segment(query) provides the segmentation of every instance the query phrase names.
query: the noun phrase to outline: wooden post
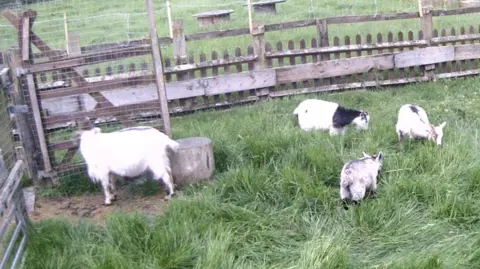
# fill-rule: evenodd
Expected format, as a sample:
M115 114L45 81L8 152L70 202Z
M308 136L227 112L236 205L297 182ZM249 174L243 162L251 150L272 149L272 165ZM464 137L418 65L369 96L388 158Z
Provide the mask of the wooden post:
M251 0L247 0L248 13L248 17L250 33L252 33L253 29L253 25L252 12L252 7Z
M254 21L252 25L252 32L254 53L258 58L258 59L255 63L255 70L257 70L262 69L266 67L265 46L265 26L259 22L255 21Z
M70 33L69 32L68 37L69 56L73 57L75 56L79 56L82 54L81 50L80 39L80 35L77 33ZM78 101L79 107L79 111L85 111L85 107L83 95L78 95L77 99ZM77 73L82 74L84 69L84 67L77 67L73 69L77 72Z
M155 21L155 16L154 11L153 0L146 0L146 3L150 28L150 35L152 51L152 57L153 55L155 73L157 88L161 111L161 115L164 125L165 134L170 137L172 137L171 127L170 122L170 117L168 107L166 92L166 86L165 86L163 69L162 58L160 48L158 42L158 38L156 26Z
M184 27L183 20L179 19L175 19L177 20L173 20L172 26L173 40L172 38L174 53L174 61L175 65L179 65L186 64L187 62L186 39L185 40ZM179 81L184 80L187 74L186 72L180 72L176 74Z
M33 74L27 74L26 78L27 80L27 85L33 113L35 123L35 127L38 135L39 144L42 155L44 165L46 173L50 173L54 171L53 170L50 159L46 137L44 131L39 102L37 95Z
M328 25L326 19L321 19L323 20L316 20L317 34L319 42L318 43L320 47L329 47ZM321 54L321 61L326 61L330 60L330 57L328 53L323 53L325 54ZM329 85L332 83L331 82L330 78L327 78L323 79L323 84L325 85Z
M179 19L177 19L172 21L172 35L173 35L172 39L174 50L174 56L176 61L180 60L181 64L186 64L187 58L186 45L186 41L184 31L184 27L183 20Z
M67 55L70 55L69 43L69 39L67 19L66 12L64 12L64 27L66 43L66 47Z
M431 46L431 40L433 36L433 23L432 16L433 4L433 0L421 0L421 9L423 16L420 17L421 28L423 35L423 39L427 41L427 46ZM427 65L423 67L425 71L424 75L431 79L435 78L434 77L435 70L435 66L434 64L432 65Z
M35 185L38 185L37 168L36 163L37 151L33 134L29 122L27 113L18 113L14 115L14 120L19 133L22 147L20 148L16 147L17 159L23 160L24 166L26 169L28 175L32 180ZM12 74L12 84L13 88L11 92L11 97L15 106L26 106L25 101L25 97L22 89L20 80L17 76ZM12 72L21 67L21 54L19 49L12 49L7 55L7 64Z
M23 61L27 61L29 60L30 38L30 17L25 15L22 18L22 27L21 29L22 43L21 49L22 47L22 59Z
M168 0L166 1L167 15L169 27L170 38L174 39L173 38L173 33L172 18L171 5L170 0Z
M252 24L252 30L253 44L254 54L258 57L254 64L254 69L257 70L265 69L267 67L266 54L265 28L264 24L254 21ZM270 92L269 88L261 88L256 90L256 95L260 97L267 97Z

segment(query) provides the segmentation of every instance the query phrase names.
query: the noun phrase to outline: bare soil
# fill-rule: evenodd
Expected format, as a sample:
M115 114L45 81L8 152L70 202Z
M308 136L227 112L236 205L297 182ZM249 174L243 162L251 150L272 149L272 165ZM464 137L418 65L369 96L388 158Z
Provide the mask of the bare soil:
M30 218L34 222L50 218L65 218L71 221L78 221L82 219L88 219L100 225L104 225L105 216L120 211L124 213L129 214L136 212L141 212L148 216L162 214L165 208L168 206L169 202L164 200L166 194L162 191L156 194L148 196L133 195L126 189L118 188L117 199L109 206L103 206L104 199L103 194L95 194L72 197L62 197L48 198L36 196L35 210L30 213Z

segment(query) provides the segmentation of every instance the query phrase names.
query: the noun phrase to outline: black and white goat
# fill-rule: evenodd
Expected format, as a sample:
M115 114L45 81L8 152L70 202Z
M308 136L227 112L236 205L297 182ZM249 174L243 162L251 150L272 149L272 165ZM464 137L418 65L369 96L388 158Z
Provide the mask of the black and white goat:
M174 184L171 173L170 160L168 154L168 149L176 150L180 145L161 132L151 127L145 126L139 126L137 127L127 128L109 133L102 133L100 128L96 127L89 130L76 132L79 137L79 144L80 151L86 163L89 176L94 183L101 183L104 191L105 199L104 205L110 205L116 198L115 176L128 177L136 177L148 171L152 172L154 180L162 180L166 186L168 194L165 199L169 200L174 194Z
M367 191L373 194L377 191L377 178L382 168L384 157L382 152L380 151L377 155L371 156L363 152L363 157L349 162L343 166L340 177L340 197L343 202L352 202L357 203L364 198Z
M359 110L346 108L336 103L317 99L308 99L301 102L292 113L297 116L299 127L305 131L318 130L324 131L329 130L330 135L344 134L346 126L353 124L359 129L364 130L368 129L370 120L370 116L368 112L364 110Z
M396 130L399 141L399 146L403 151L403 138L407 136L411 139L419 138L422 139L426 139L430 141L434 141L439 147L442 143L443 135L443 129L446 125L446 121L437 126L430 124L429 120L425 111L422 107L414 104L406 104L401 106L398 113L398 120L396 124Z

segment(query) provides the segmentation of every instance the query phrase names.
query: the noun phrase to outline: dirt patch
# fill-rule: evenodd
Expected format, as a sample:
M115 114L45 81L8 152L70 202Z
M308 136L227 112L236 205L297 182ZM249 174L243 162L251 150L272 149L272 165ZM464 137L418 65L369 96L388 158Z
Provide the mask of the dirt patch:
M72 221L77 221L83 219L88 219L100 225L104 225L105 216L120 211L129 214L136 212L141 212L148 216L162 214L165 208L168 206L169 202L164 200L165 192L161 192L156 194L147 196L133 195L129 190L123 189L118 189L117 198L111 206L103 206L104 199L103 194L87 195L72 197L58 197L54 198L36 197L35 210L29 214L32 221L38 221L50 218L65 218Z

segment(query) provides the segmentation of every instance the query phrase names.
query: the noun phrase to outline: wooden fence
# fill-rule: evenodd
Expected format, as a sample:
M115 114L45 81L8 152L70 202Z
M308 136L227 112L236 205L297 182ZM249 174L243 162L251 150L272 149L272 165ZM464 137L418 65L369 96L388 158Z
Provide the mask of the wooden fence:
M429 0L424 0L423 17L418 12L408 13L312 19L278 24L264 25L254 21L252 32L247 28L186 35L181 21L177 20L173 22L173 38L158 38L160 44L172 43L174 47L174 59L164 59L163 66L170 113L174 113L227 106L289 95L421 82L444 78L478 75L480 71L480 22L465 29L434 29L431 17L467 14L480 12L480 7L468 8L445 11L432 10ZM127 44L106 44L82 47L78 46L80 35L72 39L77 42L71 44L75 54L49 48L34 34L30 40L42 53L31 54L35 61L24 61L26 47L11 51L9 65L14 69L28 91L25 99L39 110L31 112L31 124L42 130L42 134L34 134L38 149L43 145L48 148L48 156L43 156L56 172L68 172L83 165L71 163L78 148L67 138L58 139L58 134L49 131L62 127L74 125L86 117L99 121L119 121L125 126L134 125L136 119L160 114L154 73L149 62L127 64L90 69L88 65L110 62L128 58L150 55L152 49L150 40L131 41ZM406 32L349 37L329 39L327 26L332 24L409 19L419 18L422 30L418 32ZM233 56L228 51L214 52L209 55L187 56L186 48L189 41L200 40L247 34L252 34L253 44L247 48L236 48ZM296 28L301 27L316 27L317 38L296 42L292 40L271 45L265 38L265 32Z

